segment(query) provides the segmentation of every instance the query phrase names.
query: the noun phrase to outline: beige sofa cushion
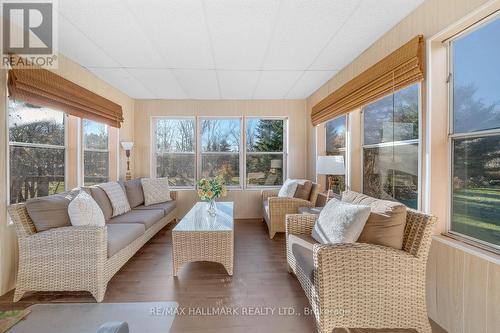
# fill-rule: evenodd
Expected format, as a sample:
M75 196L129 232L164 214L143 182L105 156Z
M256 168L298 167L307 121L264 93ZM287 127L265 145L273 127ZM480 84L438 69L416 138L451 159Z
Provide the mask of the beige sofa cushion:
M173 201L169 201L161 203L150 205L149 206L141 205L134 208L134 210L162 210L165 216L171 213L176 207L176 201L172 200Z
M298 182L297 188L293 197L305 200L309 200L312 188L313 183L307 180L302 183Z
M125 189L126 195L131 208L134 208L140 205L144 204L144 195L140 177L136 179L133 179L128 181L122 182L123 186Z
M135 223L139 223L144 225L145 229L149 229L152 226L157 222L162 219L164 215L163 210L158 209L154 210L132 210L124 214L111 218L108 223L109 224Z
M68 214L68 205L79 193L79 191L69 191L63 193L42 197L30 199L26 201L26 208L36 230L40 232L54 228L61 227L71 226L70 218Z
M143 224L139 223L128 223L124 224L107 224L107 251L108 259L114 255L127 246L142 235L144 234L145 228Z
M404 233L406 222L406 206L400 203L391 201L378 199L353 191L346 191L342 193L342 201L356 204L369 205L371 208L371 213L363 230L357 242L374 244L386 246L398 249L402 248Z

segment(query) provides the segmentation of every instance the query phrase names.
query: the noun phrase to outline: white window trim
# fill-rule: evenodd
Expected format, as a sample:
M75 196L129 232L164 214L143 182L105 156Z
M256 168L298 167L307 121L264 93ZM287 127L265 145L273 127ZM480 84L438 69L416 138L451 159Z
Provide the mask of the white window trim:
M457 232L452 230L453 208L453 180L454 156L453 145L456 140L472 138L478 138L490 136L500 136L500 128L494 129L481 130L473 132L466 132L454 133L454 126L453 119L454 115L453 94L454 82L453 63L452 42L460 38L481 28L494 20L499 18L500 12L497 12L482 19L451 37L446 40L447 64L449 76L447 83L447 90L448 94L447 98L448 104L448 157L449 161L448 166L448 201L447 210L448 218L445 225L445 234L450 237L464 243L489 251L500 254L500 246Z
M421 121L422 123L422 106L423 102L422 97L422 83L413 83L418 85L419 89L418 98L418 122L419 130L418 128L419 138L416 139L386 142L374 144L364 144L364 118L365 106L361 108L361 149L360 159L361 167L361 173L360 178L361 190L364 194L364 152L365 148L390 147L418 144L418 177L417 206L417 210L420 210L422 206L422 186L423 182L422 177L422 158L423 154L422 143L422 139L423 131ZM388 96L388 94L370 103L371 104L376 102ZM409 87L409 86L394 91L391 94L395 93Z

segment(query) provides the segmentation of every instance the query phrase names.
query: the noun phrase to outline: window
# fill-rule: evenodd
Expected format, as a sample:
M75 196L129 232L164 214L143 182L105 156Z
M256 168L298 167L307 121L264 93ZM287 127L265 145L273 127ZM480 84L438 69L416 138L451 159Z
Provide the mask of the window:
M363 110L363 193L378 198L399 201L412 208L418 208L419 174L419 84L415 84L396 92L366 106Z
M84 167L84 184L87 186L107 182L109 178L109 166L108 127L104 124L89 120L83 119L82 122L83 135Z
M213 177L219 175L223 176L227 186L240 186L240 149L241 127L241 122L240 118L228 119L215 118L217 119L201 119L201 177Z
M31 198L62 192L65 190L65 117L63 112L53 110L10 99L8 103L8 113L9 134L10 204L23 202Z
M286 174L285 119L270 119L248 118L246 120L246 184L250 186L271 186L282 185Z
M326 155L339 155L343 156L344 160L344 166L346 163L346 137L347 119L347 115L344 115L327 122L325 126L326 128ZM337 185L335 187L339 189L339 192L344 191L346 187L345 174L340 176L332 176L333 183Z
M155 118L154 125L154 141L153 146L155 150L155 165L157 177L168 177L170 185L174 187L195 187L195 169L196 161L195 144L196 140L195 135L195 118L182 118L178 119L166 118Z
M451 40L450 44L451 84L451 131L450 140L452 159L452 191L450 232L464 236L496 248L500 250L500 89L500 20L499 16Z

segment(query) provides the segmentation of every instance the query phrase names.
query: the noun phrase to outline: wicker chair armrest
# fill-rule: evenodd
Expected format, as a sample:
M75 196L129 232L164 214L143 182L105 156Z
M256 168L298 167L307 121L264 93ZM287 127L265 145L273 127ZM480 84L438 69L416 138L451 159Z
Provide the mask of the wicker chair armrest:
M286 217L286 234L293 234L298 235L311 234L315 223L317 219L317 215L305 214L287 214Z
M288 211L291 213L295 213L299 207L313 207L313 205L310 201L298 198L280 197L271 197L267 200L269 200L269 210L278 209L283 209Z
M279 190L278 189L274 189L272 190L262 190L261 192L262 200L264 201L271 197L277 197Z
M56 228L34 234L28 237L20 239L19 245L20 252L24 252L33 257L42 257L47 259L52 258L59 259L62 257L67 257L76 260L88 257L98 258L107 256L107 229L105 226L101 227L93 226L70 226L66 227Z

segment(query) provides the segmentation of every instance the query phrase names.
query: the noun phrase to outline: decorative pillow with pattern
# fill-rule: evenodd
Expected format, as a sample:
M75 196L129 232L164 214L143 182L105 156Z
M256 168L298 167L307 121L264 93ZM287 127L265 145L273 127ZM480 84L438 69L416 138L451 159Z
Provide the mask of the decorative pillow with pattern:
M293 198L299 184L297 180L291 179L287 179L280 189L278 195L278 197L286 197Z
M142 187L143 187L145 206L147 206L172 200L171 198L169 186L168 182L168 178L141 178Z
M89 194L82 190L68 205L68 213L70 221L73 226L105 226L105 221L104 214L97 203Z
M97 185L104 190L110 201L113 209L112 217L117 216L125 213L131 210L126 194L122 186L117 182L109 182L101 184Z

